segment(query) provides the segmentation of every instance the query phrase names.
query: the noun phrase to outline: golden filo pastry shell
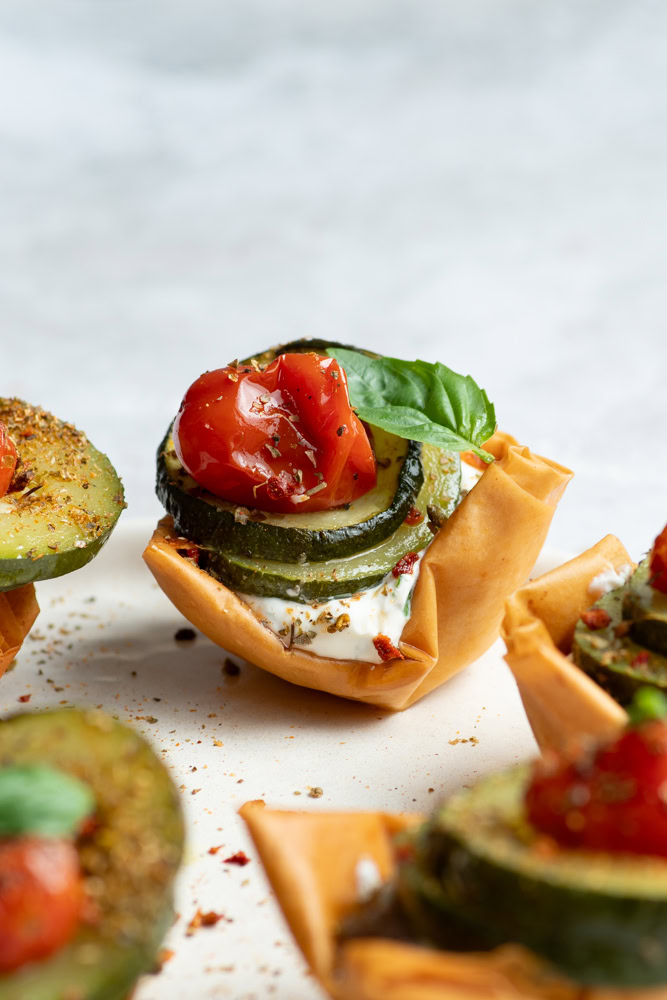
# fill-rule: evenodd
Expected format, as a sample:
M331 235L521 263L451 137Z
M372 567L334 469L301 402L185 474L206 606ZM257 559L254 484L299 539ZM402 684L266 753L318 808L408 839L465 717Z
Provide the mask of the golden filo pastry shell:
M241 598L179 554L169 540L174 533L172 518L162 519L143 555L161 588L187 619L221 647L292 683L393 710L403 710L477 659L497 637L506 597L527 578L543 544L556 507L573 473L553 461L537 456L505 433L498 433L484 446L497 457L432 541L423 558L409 618L401 636L400 649L405 657L380 664L324 657L293 647L288 650Z
M0 593L0 677L6 671L18 653L25 638L29 632L39 612L39 607L37 602L33 585L29 584L16 589Z
M248 802L240 809L274 892L292 932L311 969L329 996L337 1000L529 1000L637 1000L666 1000L667 990L613 990L581 987L566 980L522 946L510 944L485 953L457 953L381 938L357 938L338 944L336 936L342 920L358 907L356 867L360 859L373 859L383 880L390 880L395 870L392 836L422 821L424 817L371 813L313 813L272 811L261 802Z
M596 598L589 590L591 581L602 572L634 564L621 542L614 536L608 535L593 547L568 562L517 590L507 601L502 633L507 648L506 659L516 679L526 713L541 750L564 750L583 737L604 740L613 738L627 723L627 713L610 696L568 658L575 626L581 614L595 602Z

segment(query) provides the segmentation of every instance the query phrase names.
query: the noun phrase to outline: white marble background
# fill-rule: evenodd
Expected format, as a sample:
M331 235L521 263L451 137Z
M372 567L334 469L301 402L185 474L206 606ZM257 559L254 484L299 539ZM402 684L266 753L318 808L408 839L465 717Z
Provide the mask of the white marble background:
M496 402L501 425L578 472L554 524L552 542L575 551L614 530L638 556L667 518L665 454L667 355L667 57L667 5L653 0L266 0L0 0L0 325L2 392L23 395L80 424L123 472L133 515L158 513L152 490L154 448L189 382L203 370L273 342L302 335L327 336L413 357L419 355L474 374Z

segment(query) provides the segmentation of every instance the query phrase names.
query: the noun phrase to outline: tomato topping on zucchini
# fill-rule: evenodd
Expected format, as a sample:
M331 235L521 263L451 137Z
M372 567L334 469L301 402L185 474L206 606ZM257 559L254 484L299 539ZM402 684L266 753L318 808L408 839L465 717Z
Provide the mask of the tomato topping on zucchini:
M538 762L526 794L527 815L535 828L547 834L560 844L592 850L646 854L667 857L667 721L651 720L627 730L614 742L573 762L554 756Z
M570 757L491 775L451 797L422 828L396 841L398 872L396 887L401 912L414 937L451 949L487 949L509 942L526 946L564 972L572 982L618 988L667 984L667 698L647 687L637 695L629 711L632 725L616 739L600 748L586 747ZM375 919L369 905L364 934L382 936L382 912Z
M160 942L173 920L172 884L181 859L184 829L178 794L167 770L147 743L133 730L98 712L67 709L18 716L2 721L0 733L0 1000L117 1000L129 996L138 977L153 968Z
M293 513L325 510L355 501L376 485L376 466L370 442L363 425L350 406L344 371L334 359L312 353L296 354L281 354L268 364L233 364L201 376L187 391L174 425L174 448L184 468L201 486L227 501L272 512Z
M651 586L662 593L667 593L667 525L655 540L650 559L651 581Z
M27 963L46 958L64 946L73 935L80 920L84 901L83 887L77 851L73 843L64 839L45 839L37 837L26 837L0 842L0 973L11 972Z
M0 421L0 498L5 495L9 487L17 464L17 452L16 447L12 439L9 435L6 425Z

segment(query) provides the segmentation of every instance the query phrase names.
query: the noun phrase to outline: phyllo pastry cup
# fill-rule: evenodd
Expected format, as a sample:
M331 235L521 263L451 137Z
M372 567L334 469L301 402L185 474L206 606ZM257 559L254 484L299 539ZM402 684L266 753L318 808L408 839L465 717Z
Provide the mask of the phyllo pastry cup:
M508 649L505 658L515 677L527 716L541 750L565 750L583 737L591 737L598 741L612 739L627 723L627 713L611 696L569 658L575 627L580 617L596 600L590 588L592 581L601 574L635 565L621 542L610 534L587 551L517 590L507 601L501 633Z
M240 812L248 826L270 882L292 932L312 972L333 1000L527 1000L605 1000L664 1000L665 990L611 990L579 986L566 980L522 946L510 944L485 952L453 952L383 937L362 937L337 940L342 923L359 908L358 865L374 863L382 881L390 881L396 870L394 836L422 822L424 817L370 813L306 813L273 811L251 801Z
M497 638L506 597L528 577L546 537L552 517L572 473L554 461L537 456L505 433L497 433L485 446L496 458L436 535L423 558L411 608L399 645L402 656L381 664L324 657L293 646L288 649L239 596L177 553L172 518L162 519L143 555L162 590L189 621L221 647L292 683L393 710L403 710L477 659Z
M18 653L39 612L39 607L36 599L34 585L28 584L16 589L0 593L0 677L6 671Z

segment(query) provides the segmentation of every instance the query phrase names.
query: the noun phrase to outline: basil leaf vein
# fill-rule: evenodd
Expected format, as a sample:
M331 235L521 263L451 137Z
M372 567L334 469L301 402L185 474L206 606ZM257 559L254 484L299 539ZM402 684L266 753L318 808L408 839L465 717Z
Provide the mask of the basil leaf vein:
M489 463L494 458L481 447L492 435L496 428L495 409L484 390L479 387L471 377L458 374L439 362L409 361L387 357L374 358L350 349L332 348L327 353L335 358L345 370L351 404L361 419L403 438L416 440L454 451L471 450Z

